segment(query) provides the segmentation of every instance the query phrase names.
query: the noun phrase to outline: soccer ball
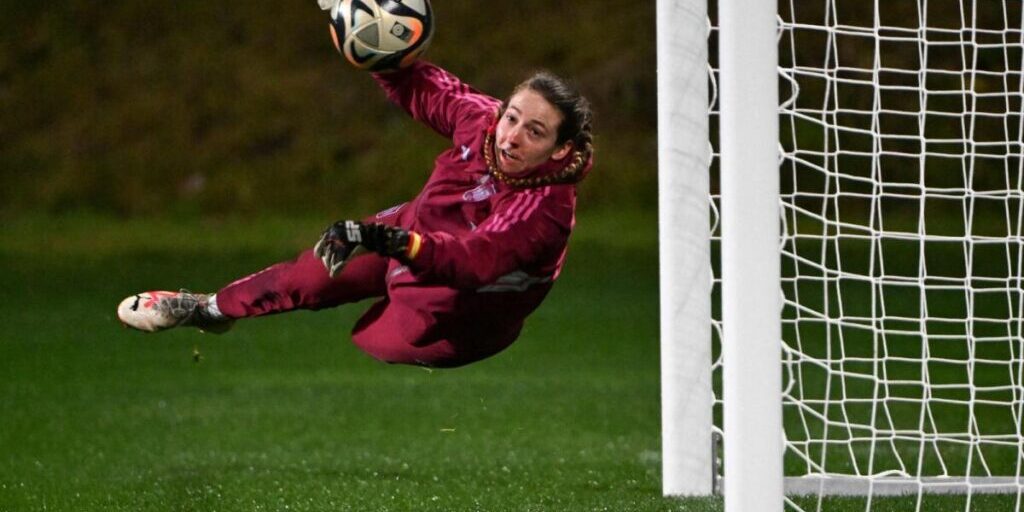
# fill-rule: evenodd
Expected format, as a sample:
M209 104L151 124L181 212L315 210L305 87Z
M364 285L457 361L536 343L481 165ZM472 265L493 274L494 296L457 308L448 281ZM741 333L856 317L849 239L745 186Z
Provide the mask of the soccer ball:
M429 0L340 0L331 11L331 34L336 48L357 68L373 71L401 68L412 64L428 46L433 33L432 9Z

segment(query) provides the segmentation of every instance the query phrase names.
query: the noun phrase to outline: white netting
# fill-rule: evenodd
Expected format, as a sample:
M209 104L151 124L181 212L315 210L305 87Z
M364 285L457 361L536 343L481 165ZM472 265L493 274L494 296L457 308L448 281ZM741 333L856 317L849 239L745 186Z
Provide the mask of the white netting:
M798 508L827 509L818 493L823 485L832 493L913 493L916 510L926 510L932 492L952 491L970 495L988 491L1011 492L1021 508L1024 403L1024 290L1021 279L1024 268L1024 178L1022 124L1024 39L1021 0L875 0L779 0L780 130L783 230L782 267L786 476L830 477L803 489L820 497L788 502ZM717 78L715 33L711 31L712 91ZM717 105L713 97L712 138L717 140ZM720 360L716 362L716 396L720 397ZM716 425L721 425L720 402L716 403Z

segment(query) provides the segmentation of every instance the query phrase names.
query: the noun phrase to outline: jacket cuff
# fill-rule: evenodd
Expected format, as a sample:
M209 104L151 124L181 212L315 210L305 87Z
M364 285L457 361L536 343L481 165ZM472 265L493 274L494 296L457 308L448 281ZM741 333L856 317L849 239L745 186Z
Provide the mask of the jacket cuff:
M428 237L420 234L414 231L409 231L409 241L406 250L402 255L403 262L415 272L424 270L429 266L429 262L433 252L433 241Z
M421 251L423 238L421 235L413 231L410 231L408 244L404 256L407 260L411 261L415 260L417 256Z

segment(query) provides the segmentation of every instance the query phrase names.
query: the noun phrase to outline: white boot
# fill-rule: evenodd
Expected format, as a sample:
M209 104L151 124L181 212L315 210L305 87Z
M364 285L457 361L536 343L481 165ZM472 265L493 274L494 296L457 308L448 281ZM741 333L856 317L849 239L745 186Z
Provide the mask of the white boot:
M221 315L216 317L207 310L210 296L205 294L194 294L183 290L179 292L161 291L149 291L128 297L119 304L117 312L122 323L128 327L147 332L156 332L180 326L194 326L203 331L219 334L227 331L233 324L232 320Z

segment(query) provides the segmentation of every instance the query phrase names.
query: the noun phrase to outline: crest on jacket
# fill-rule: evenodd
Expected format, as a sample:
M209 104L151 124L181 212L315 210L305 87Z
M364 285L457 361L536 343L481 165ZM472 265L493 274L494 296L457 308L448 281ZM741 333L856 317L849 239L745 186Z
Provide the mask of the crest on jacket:
M485 200L491 196L496 192L496 187L489 174L482 176L478 181L479 185L463 194L463 200L467 202L479 202Z

